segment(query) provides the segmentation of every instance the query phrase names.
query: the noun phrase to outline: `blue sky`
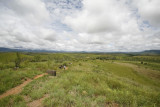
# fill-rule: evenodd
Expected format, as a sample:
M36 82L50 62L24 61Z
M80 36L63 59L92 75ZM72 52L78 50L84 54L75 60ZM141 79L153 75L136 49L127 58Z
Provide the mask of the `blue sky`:
M122 51L131 52L147 50L154 49L160 49L160 1L158 0L94 0L0 0L0 41L0 47L13 48L20 47L24 49L41 49L52 50L75 51L98 51L109 52Z

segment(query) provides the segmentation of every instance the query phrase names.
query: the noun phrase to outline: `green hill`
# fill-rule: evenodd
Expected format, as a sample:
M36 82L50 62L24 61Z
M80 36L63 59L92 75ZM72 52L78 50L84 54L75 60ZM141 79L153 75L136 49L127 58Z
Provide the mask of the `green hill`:
M16 95L13 95L0 99L0 105L6 107L11 105L14 106L19 106L23 107L38 104L41 106L50 107L54 106L55 107L69 107L73 106L80 107L84 106L99 107L118 107L122 106L129 107L137 107L141 106L146 107L160 107L160 73L159 69L160 65L159 60L152 60L155 58L160 58L160 56L129 56L126 54L80 54L76 53L72 54L60 54L42 53L44 54L36 53L21 53L21 56L25 57L28 56L22 63L22 67L17 70L13 70L13 68L5 68L1 70L0 76L3 77L0 82L3 87L4 92L12 87L9 87L11 83L15 83L15 81L24 81L23 78L33 78L33 76L46 72L46 70L51 69L57 71L57 76L53 76L47 75L32 81L27 85L23 88L22 92ZM67 70L59 69L59 65L67 65ZM31 59L38 55L40 56L40 60L36 61ZM146 59L142 65L141 63L141 59ZM13 87L20 84L21 83L16 83Z

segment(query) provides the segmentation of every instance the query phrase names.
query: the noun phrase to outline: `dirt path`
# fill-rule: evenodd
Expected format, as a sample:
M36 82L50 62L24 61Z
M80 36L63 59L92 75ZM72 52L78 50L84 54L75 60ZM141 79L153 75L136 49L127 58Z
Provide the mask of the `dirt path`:
M33 80L32 79L28 79L18 86L15 87L7 91L1 95L0 94L0 99L1 99L10 95L17 94L21 92L24 86L25 86L32 81L35 79L39 78L47 74L48 73L43 73L45 74L41 74L34 77Z
M40 98L40 99L34 101L26 105L29 107L43 107L42 102L44 98Z
M30 107L44 107L42 103L44 99L48 97L50 95L44 95L42 98L35 100L31 102L27 102L27 106Z
M138 72L143 74L144 75L145 75L150 78L160 80L160 73L155 70L147 69L143 67L140 67L136 65L128 63L124 63L116 62L115 63L120 65L127 66Z
M34 79L40 78L41 77L45 75L47 75L47 73L43 73L43 74L38 75L33 78Z

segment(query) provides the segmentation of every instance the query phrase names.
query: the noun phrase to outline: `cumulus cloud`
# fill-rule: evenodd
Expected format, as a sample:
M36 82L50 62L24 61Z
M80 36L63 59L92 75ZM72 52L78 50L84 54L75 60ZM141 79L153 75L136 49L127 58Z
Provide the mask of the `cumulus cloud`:
M136 4L140 3L138 1L128 2L125 0L111 0L113 1L105 0L85 0L84 2L83 0L84 7L83 5L83 10L76 13L71 16L67 16L65 19L64 23L65 23L77 32L79 33L78 37L80 42L84 43L93 44L99 44L102 48L104 44L106 47L102 49L106 51L108 50L111 51L137 51L149 49L159 49L159 45L158 44L159 40L154 36L155 31L149 26L150 28L143 23L145 21L144 18L139 18L139 14L141 16L146 16L135 10L140 9L144 7L145 9L145 4L141 5L141 8ZM155 17L150 14L147 16L153 17L153 18L149 19L145 19L151 23L155 22L159 20L154 19L154 18ZM157 46L153 45L155 44L150 41L154 38L155 38L157 39ZM158 8L158 6L153 4L153 8ZM157 15L158 12L153 12L151 9L152 13ZM147 36L152 35L150 39ZM151 47L148 43L152 44L152 48Z
M8 8L11 12L12 10L14 14L15 13L17 16L27 20L27 21L35 24L39 24L45 21L49 20L49 13L45 7L45 4L39 0L2 0L2 3L4 4L1 4L7 6L4 8Z
M141 18L142 16L143 20L148 21L151 25L156 27L160 27L160 10L159 12L160 8L160 1L158 0L134 0L133 3L133 4L137 9L140 16Z
M115 31L119 30L121 26L124 22L128 21L129 15L131 14L130 11L128 11L125 5L126 4L124 4L120 2L116 3L118 2L114 0L113 1L105 0L98 0L100 1L94 0L87 0L83 1L84 6L82 11L78 12L75 16L71 17L72 16L66 17L65 22L72 27L72 29L82 32L94 33L110 31L114 32Z
M31 49L41 49L73 51L106 51L104 52L113 51L139 51L151 49L160 49L160 38L159 34L160 30L160 24L159 1L157 0L140 0L142 1L134 0L68 0L4 0L0 0L0 40L0 47L20 48Z
M12 48L19 47L27 49L34 49L46 48L41 46L43 45L45 46L47 45L44 45L46 40L53 41L55 40L55 31L48 27L47 28L48 25L47 24L51 21L50 19L50 15L47 9L46 8L45 3L39 0L26 0L28 1L20 0L8 0L10 1L0 0L2 1L0 4L0 13L1 11L0 20L0 27L1 31L0 34L1 42L1 46L4 47L10 47Z

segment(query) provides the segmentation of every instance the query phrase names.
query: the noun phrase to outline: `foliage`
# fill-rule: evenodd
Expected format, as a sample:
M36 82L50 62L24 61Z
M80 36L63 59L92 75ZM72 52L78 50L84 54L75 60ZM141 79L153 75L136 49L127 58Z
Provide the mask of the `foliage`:
M20 53L18 51L16 54L17 58L15 60L15 67L20 67L21 61Z
M40 55L36 55L35 57L34 55L34 61L36 62L40 62L41 58L41 56Z

